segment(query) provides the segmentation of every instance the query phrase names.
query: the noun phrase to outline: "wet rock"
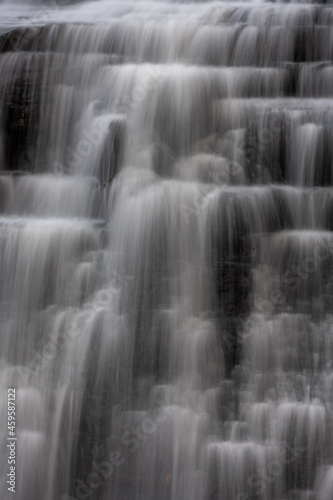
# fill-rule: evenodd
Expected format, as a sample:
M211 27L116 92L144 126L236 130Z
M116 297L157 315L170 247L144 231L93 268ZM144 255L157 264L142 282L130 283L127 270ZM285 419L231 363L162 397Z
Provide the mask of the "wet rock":
M34 134L38 125L40 91L34 84L22 79L17 79L5 90L5 101L3 111L3 119L5 134L5 164L10 171L17 170L28 171L32 172L34 169Z

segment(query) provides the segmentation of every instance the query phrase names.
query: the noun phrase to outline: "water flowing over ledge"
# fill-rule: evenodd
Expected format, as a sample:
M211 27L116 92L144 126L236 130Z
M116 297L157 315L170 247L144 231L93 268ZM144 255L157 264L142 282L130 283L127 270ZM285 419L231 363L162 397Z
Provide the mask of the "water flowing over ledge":
M7 388L16 387L17 422L16 493L18 500L331 500L333 484L333 187L333 12L329 4L229 2L78 2L20 3L12 0L0 3L0 298L1 352L0 360L1 422L7 421ZM13 498L5 477L9 471L6 427L0 429L1 499Z

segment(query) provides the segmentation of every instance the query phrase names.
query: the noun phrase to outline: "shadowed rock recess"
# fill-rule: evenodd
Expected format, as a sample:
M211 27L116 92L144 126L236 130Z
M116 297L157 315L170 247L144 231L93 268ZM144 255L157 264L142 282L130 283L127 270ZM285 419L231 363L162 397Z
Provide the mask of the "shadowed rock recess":
M1 499L12 499L7 441L7 388L16 388L16 432L15 492L18 500L332 500L333 490L333 76L333 9L327 3L122 2L103 0L83 3L60 1L49 3L0 3L0 118L0 315L1 341L0 372L1 408Z

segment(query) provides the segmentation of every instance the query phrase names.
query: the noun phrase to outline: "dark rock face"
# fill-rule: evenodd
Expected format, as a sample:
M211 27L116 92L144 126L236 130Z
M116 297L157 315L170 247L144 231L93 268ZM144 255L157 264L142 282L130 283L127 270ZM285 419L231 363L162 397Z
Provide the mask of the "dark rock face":
M0 37L0 54L1 64L4 76L0 84L0 95L1 99L0 108L1 123L4 133L4 169L12 171L18 170L34 172L35 142L36 133L38 129L41 92L42 70L41 59L38 55L30 53L22 57L22 52L30 51L40 31L38 28L16 29Z
M27 84L24 80L18 79L13 82L11 87L6 90L5 99L5 104L3 112L3 121L6 132L5 157L5 164L8 170L26 170L32 172L34 168L34 159L33 136L38 123L39 105L39 96L34 84Z
M233 369L239 362L240 349L238 335L242 327L242 323L249 313L250 307L249 301L250 281L250 263L249 254L238 255L239 262L223 260L220 255L216 257L215 265L216 293L219 315L219 324L221 331L220 339L225 357L226 376L230 376Z
M35 50L39 51L43 50L42 47L45 42L44 35L47 30L45 27L28 27L24 28L18 28L8 32L0 36L0 53L17 52L23 52Z

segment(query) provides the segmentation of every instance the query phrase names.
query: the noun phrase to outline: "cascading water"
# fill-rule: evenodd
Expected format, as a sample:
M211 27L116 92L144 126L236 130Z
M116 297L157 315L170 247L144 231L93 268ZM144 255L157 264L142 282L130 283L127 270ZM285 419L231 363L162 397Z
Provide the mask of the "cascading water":
M76 5L22 5L14 1L1 4L0 39L0 186L1 450L1 498L12 498L10 469L17 500L170 500L331 500L333 496L333 239L332 235L333 121L333 10L327 5L303 4L119 2L100 0ZM9 464L11 442L7 429L7 388L16 389L15 470Z

